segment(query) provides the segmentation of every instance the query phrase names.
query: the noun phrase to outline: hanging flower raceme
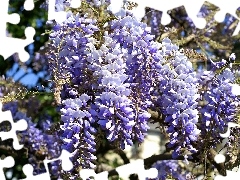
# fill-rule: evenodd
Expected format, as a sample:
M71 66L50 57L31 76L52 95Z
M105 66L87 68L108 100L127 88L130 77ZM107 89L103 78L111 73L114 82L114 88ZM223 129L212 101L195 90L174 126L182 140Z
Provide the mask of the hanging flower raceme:
M145 134L148 128L147 121L151 115L147 112L147 108L150 104L150 93L153 82L151 74L153 74L148 66L154 66L154 61L153 56L157 50L157 45L153 43L152 38L145 24L138 22L132 15L126 15L126 11L122 10L117 19L111 22L111 33L105 32L102 45L97 49L93 43L90 47L90 53L88 53L88 60L86 60L92 64L88 67L93 73L93 79L96 79L96 83L92 83L92 88L95 88L95 100L96 114L98 114L98 123L103 129L107 131L107 138L111 141L120 141L119 144L123 150L125 147L125 143L132 146L134 140L142 142Z
M201 131L197 128L198 118L197 101L199 97L198 90L197 86L198 84L195 72L193 70L191 62L179 51L177 46L171 43L170 39L167 38L162 41L162 48L161 52L162 56L167 58L166 63L161 66L158 71L158 80L159 82L157 90L158 94L157 104L161 113L165 116L164 122L166 123L168 127L167 132L170 136L170 141L168 145L170 148L174 147L174 151L172 155L174 159L175 158L182 154L181 149L185 148L191 152L191 153L195 153L197 150L192 146L194 141L196 141L200 132Z
M203 72L198 82L202 84L200 85L205 88L205 91L202 91L202 100L205 102L203 107L201 109L201 114L202 120L201 125L202 135L207 137L211 137L212 141L211 142L211 147L215 147L217 143L221 142L221 138L219 133L224 133L228 126L228 122L237 122L236 120L237 108L239 104L239 99L233 91L235 80L235 76L229 68L224 68L228 65L226 60L221 60L223 61L217 63L213 63L213 67L211 73ZM231 55L229 61L235 59L235 55Z
M91 102L90 96L83 94L79 97L74 99L70 98L62 101L63 107L61 110L62 117L61 118L63 124L61 127L62 132L61 137L63 141L62 148L67 150L72 153L73 157L72 156L72 161L76 167L80 166L82 167L93 168L96 166L91 162L97 158L91 153L95 152L95 147L96 143L94 142L94 138L93 134L96 134L96 129L90 125L95 122L94 118L92 116L91 112L91 108L88 103Z
M96 133L96 129L92 125L95 121L90 111L93 97L91 92L92 86L92 73L88 74L88 63L86 58L87 54L88 44L92 39L91 37L94 32L98 30L97 26L95 26L96 21L85 17L80 17L80 14L75 15L69 12L68 14L67 20L60 24L56 24L53 29L54 31L50 36L52 42L51 47L53 51L49 53L50 64L50 68L52 68L53 72L58 72L53 75L56 81L54 85L58 90L58 100L62 105L61 110L61 122L62 120L61 130L59 130L59 134L62 140L62 148L67 150L73 155L71 160L74 162L74 168L94 168L92 161L97 158L92 154L96 151L93 133ZM63 81L66 83L59 83L59 81Z
M134 116L133 110L134 106L132 101L129 97L131 92L130 85L129 83L125 83L128 77L126 74L126 62L124 58L123 50L119 43L113 41L111 37L106 33L104 37L104 42L98 50L93 45L90 49L91 53L88 53L88 62L90 62L89 68L93 73L93 77L96 81L92 85L93 90L94 88L95 94L94 109L98 119L98 123L103 130L107 132L107 139L110 141L120 141L120 146L124 149L126 141L130 145L132 145L132 136L131 138L132 131L132 127L135 123L134 122Z
M135 124L133 127L133 132L132 136L141 143L144 139L145 134L147 131L148 127L147 123L150 116L147 110L152 104L151 95L155 81L156 77L156 73L155 69L158 64L162 64L164 60L159 55L158 50L160 44L153 41L154 36L150 35L151 30L150 30L145 23L140 22L131 14L123 10L117 14L118 19L111 22L111 27L112 33L108 35L115 41L120 44L123 53L123 57L126 63L126 73L128 77L126 81L130 84L131 92L130 96L133 103L134 107L133 111L135 115Z

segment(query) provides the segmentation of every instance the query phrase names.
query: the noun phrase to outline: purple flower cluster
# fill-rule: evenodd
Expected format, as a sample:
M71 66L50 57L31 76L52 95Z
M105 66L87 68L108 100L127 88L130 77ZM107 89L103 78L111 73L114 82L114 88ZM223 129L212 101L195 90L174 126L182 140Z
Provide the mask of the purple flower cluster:
M201 131L197 128L198 118L197 101L199 97L197 85L198 85L196 75L193 70L191 62L183 54L179 52L178 47L171 43L170 39L167 38L163 40L161 53L163 57L171 55L169 59L159 68L158 75L159 75L158 80L159 82L157 90L159 95L157 102L157 106L159 106L161 112L165 117L165 122L168 126L167 132L170 136L170 141L168 147L175 149L172 155L174 159L181 154L181 149L185 147L194 154L197 150L192 146L192 142L196 141L200 132Z
M149 128L148 121L151 116L149 109L157 112L162 116L157 119L161 126L166 126L166 132L169 139L166 150L173 150L172 156L174 160L158 161L153 165L158 171L158 179L165 179L169 177L180 179L188 178L175 160L180 156L184 156L185 160L192 158L192 154L201 151L195 157L201 161L199 154L204 154L201 150L206 149L204 143L211 147L215 147L217 143L221 143L222 139L219 134L225 132L228 122L237 122L236 117L239 98L233 92L236 76L228 67L236 58L233 53L227 61L223 60L217 63L212 63L213 67L211 72L206 71L196 74L189 60L169 38L163 39L161 43L154 42L154 36L150 33L161 34L158 23L162 14L156 11L151 12L151 29L144 23L140 22L129 12L122 10L114 15L107 10L110 0L88 0L82 1L84 5L80 13L68 12L65 22L57 22L51 21L53 27L50 37L51 41L48 45L48 52L45 57L49 62L49 67L53 80L54 96L59 106L59 111L61 116L59 129L53 131L51 135L47 134L42 130L50 129L51 121L46 121L39 129L39 123L35 124L24 113L20 112L16 102L6 103L2 110L11 110L14 121L21 119L27 120L29 126L27 130L19 133L20 141L28 149L29 161L34 167L34 174L44 173L44 166L39 166L39 162L46 158L51 159L59 156L63 148L72 154L71 160L75 167L69 172L63 172L59 166L59 162L52 164L51 169L55 177L61 179L80 179L79 170L86 168L91 169L95 168L97 146L102 146L100 137L106 139L114 146L125 150L125 145L131 146L135 143L142 143ZM57 0L55 11L64 11L70 6L71 1ZM199 16L205 17L211 12L205 7ZM194 25L190 19L179 17L181 13L174 16L181 20L186 19L192 28ZM231 135L228 144L235 140L240 140ZM0 87L0 96L4 95L5 88ZM205 36L210 36L213 32L207 32ZM2 126L0 130L8 130ZM186 36L184 31L181 36ZM165 33L170 29L166 28ZM213 22L209 22L208 26Z
M95 147L96 143L95 143L93 134L96 134L96 129L90 125L96 121L93 117L91 108L88 106L92 99L87 94L83 94L79 97L74 99L70 98L63 100L63 107L61 110L62 117L61 118L63 125L61 125L61 130L62 130L60 135L63 142L62 149L69 151L73 155L71 159L74 164L74 167L79 167L79 166L87 168L93 168L96 166L91 162L97 158L93 154L95 151Z
M106 134L107 139L112 142L117 142L122 149L125 149L125 144L132 145L134 140L141 142L143 141L148 128L147 122L151 115L146 110L151 104L151 92L156 72L154 67L162 60L158 56L158 52L159 44L152 41L153 37L145 24L137 21L131 14L127 15L125 11L122 11L117 15L117 19L110 22L110 33L105 31L100 41L93 36L99 29L96 25L96 21L75 15L69 13L66 21L61 24L56 24L50 37L52 41L51 48L53 51L48 54L51 61L51 67L54 72L58 68L58 78L63 79L70 78L70 82L64 84L61 93L60 102L62 103L61 116L62 123L60 134L64 148L74 154L72 162L76 162L75 166L81 166L84 168L94 168L92 163L95 159L94 153L95 149L94 136L96 132L96 127L101 128Z
M50 69L54 71L51 72L55 72L57 67L57 73L56 75L59 80L65 80L71 77L71 83L75 85L75 87L69 87L68 85L64 85L62 93L60 97L64 99L69 97L73 98L77 97L78 88L77 83L83 90L83 92L90 88L91 88L91 78L88 74L87 69L86 53L87 49L87 43L91 42L91 37L95 31L99 30L95 25L96 21L91 19L87 19L86 17L82 17L78 14L74 15L68 12L66 21L60 24L56 24L53 28L54 32L50 34L50 38L52 41L49 48L53 50L47 55L50 63Z
M169 38L165 38L160 44L153 41L154 36L150 35L151 29L144 23L140 22L131 14L122 9L114 18L103 25L95 20L88 18L87 14L83 17L78 14L68 13L66 21L53 27L53 32L50 36L51 42L48 57L50 61L50 68L55 79L54 86L60 93L59 97L61 117L61 127L58 133L61 139L61 147L67 150L73 154L72 160L75 168L94 168L97 132L102 131L108 140L124 150L126 144L131 145L135 142L143 142L146 133L149 128L147 124L150 117L149 108L159 111L163 116L169 138L168 148L174 149L172 157L176 158L183 154L186 160L189 154L198 152L195 145L199 137L200 132L214 131L217 139L217 133L222 132L226 126L226 122L233 121L237 99L231 92L231 82L235 80L228 68L219 74L215 71L225 67L225 61L216 64L212 74L197 75L194 71L191 63L188 59ZM100 1L87 1L94 9L102 5ZM209 119L215 118L211 123L217 125L217 129L208 129ZM202 100L209 102L203 108L198 106ZM204 93L200 92L198 88L205 86L208 90ZM209 81L216 76L217 81ZM203 119L200 123L199 116Z
M54 32L49 36L52 41L51 47L54 51L49 53L49 59L51 60L50 67L53 71L57 69L58 70L57 77L60 80L64 80L70 78L70 83L65 83L62 88L61 95L59 100L62 104L61 113L61 119L62 123L61 130L59 130L59 134L62 140L62 148L67 150L73 155L72 160L75 168L81 167L90 168L94 167L92 161L97 158L93 155L95 151L94 133L96 133L96 129L92 126L95 120L92 114L93 91L91 91L93 79L88 67L87 57L88 45L91 41L91 35L99 29L94 25L96 21L82 17L79 14L75 15L68 13L67 19L61 24L56 24L53 28Z
M129 78L126 74L126 62L124 58L124 50L119 44L106 34L104 37L104 44L97 50L93 45L91 51L88 55L88 62L91 62L89 69L94 70L93 76L96 80L93 88L96 89L95 99L94 104L94 108L98 123L102 129L106 131L107 140L112 141L119 140L120 146L124 149L126 141L128 145L133 145L132 138L132 128L135 123L135 116L134 111L135 107L133 101L129 98L131 91L130 84L125 81Z
M122 55L125 61L126 65L126 73L129 77L125 81L130 84L131 92L130 97L134 104L135 124L133 128L133 135L138 141L142 142L144 138L144 133L148 130L147 121L151 115L147 112L147 108L151 106L151 93L153 89L154 81L156 75L155 66L159 63L161 63L161 59L158 55L159 44L154 42L153 39L154 36L150 35L150 30L145 23L140 22L136 19L130 14L122 10L117 14L118 18L111 23L111 29L114 31L109 35L112 40L119 44L122 49Z

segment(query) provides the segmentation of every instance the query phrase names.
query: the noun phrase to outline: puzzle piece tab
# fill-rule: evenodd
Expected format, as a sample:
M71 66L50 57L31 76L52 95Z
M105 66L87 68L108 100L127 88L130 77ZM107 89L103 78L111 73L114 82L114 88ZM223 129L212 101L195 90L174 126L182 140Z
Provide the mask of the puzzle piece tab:
M45 173L44 173L34 176L33 173L34 170L32 165L28 164L27 164L25 165L24 165L22 169L24 173L24 174L28 177L24 179L27 180L34 180L32 179L37 180L44 180L42 179L47 180L51 180L50 177L50 175L48 171Z
M63 11L60 11L56 12L55 10L55 6L56 0L49 0L48 9L48 20L54 20L59 23L64 22L62 21L66 20L67 12ZM70 6L73 8L77 8L80 7L81 3L81 0L71 0L70 2Z
M24 9L28 11L30 11L34 9L34 4L33 0L25 0L24 5Z
M25 47L34 42L35 29L31 27L26 27L25 32L26 39L22 39L10 37L7 37L6 32L7 22L11 23L12 24L18 24L20 20L20 16L17 14L8 14L8 8L9 0L1 0L0 13L0 45L0 55L1 55L6 59L15 53L19 53L19 58L22 62L26 62L30 57L30 56L24 49ZM58 22L63 22L66 18L66 14L68 14L64 11L55 12L55 0L49 0L48 11L48 20L52 20L54 19ZM25 10L29 11L33 9L34 8L34 4L33 0L25 0L24 7ZM81 0L71 0L71 7L76 8L78 8L81 4Z
M11 111L2 111L2 104L0 101L0 123L4 121L9 121L11 124L11 130L7 132L0 132L0 137L3 141L7 139L13 139L13 147L15 150L19 150L24 147L22 146L24 145L20 145L18 139L16 132L17 131L23 131L27 129L28 128L28 124L27 124L26 120L22 119L16 122L13 121L13 117L12 116Z
M220 8L220 11L217 12L214 18L215 18L215 20L219 22L223 22L227 13L230 14L240 21L240 17L237 16L236 11L239 6L240 8L240 1L232 0L223 1L215 0L208 0L208 2L209 2ZM239 22L233 34L233 36L237 35L240 31L240 24Z
M14 166L15 162L13 158L14 157L9 156L7 157L6 158L2 160L0 158L0 178L1 180L5 180L5 176L4 173L3 168L10 168Z

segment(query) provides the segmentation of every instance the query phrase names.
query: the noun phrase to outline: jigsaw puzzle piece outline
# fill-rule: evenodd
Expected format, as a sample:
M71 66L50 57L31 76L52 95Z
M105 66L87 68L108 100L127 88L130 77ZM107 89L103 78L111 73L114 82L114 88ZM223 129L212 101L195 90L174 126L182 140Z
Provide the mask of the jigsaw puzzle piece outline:
M27 129L28 128L28 124L26 120L22 119L21 119L16 122L13 121L13 119L12 114L10 110L2 112L2 105L0 101L0 123L5 121L9 121L7 122L11 123L11 130L7 132L0 132L0 137L2 141L6 140L7 139L13 139L13 147L15 150L19 150L23 148L23 145L20 145L16 132L19 131L23 131Z
M164 2L164 0L160 1L160 0L157 2L153 0L144 1L138 0L128 0L135 3L138 3L138 7L134 8L139 10L137 11L140 12L144 12L146 7L152 8L162 12L162 15L161 24L166 25L170 23L171 19L167 11L182 6L184 6L188 16L189 16L197 28L202 29L207 26L206 25L206 20L203 18L197 16L200 10L204 4L204 2L208 2L213 4L219 7L221 9L216 14L214 18L215 20L219 22L223 22L225 18L227 13L232 15L240 21L240 17L237 16L236 13L237 8L240 7L240 1L238 1L239 6L236 6L236 0L225 1L213 0L200 0L196 1L188 0L169 0ZM238 34L240 30L240 22L239 22L232 36L234 36Z
M139 159L127 164L118 167L115 169L121 178L124 173L124 176L129 176L132 174L138 174L139 180L144 180L147 178L157 178L158 174L158 170L155 168L145 169L144 166L144 161L143 159ZM92 169L82 169L79 174L82 179L85 180L91 176L92 176L96 179L94 180L99 180L108 179L108 171L106 171L96 174L94 170Z
M9 0L1 0L0 13L0 40L3 37L7 36L6 35L7 22L8 22L12 24L18 24L20 21L20 17L19 15L15 13L11 14L8 14L8 8Z
M171 5L168 9L173 9L178 7L182 5L184 5L187 13L188 15L193 21L196 26L197 27L201 29L204 28L201 26L200 28L200 24L204 22L203 21L199 24L195 23L200 20L199 18L195 18L195 10L188 11L193 7L197 7L199 6L195 6L196 1L195 3L194 1L194 6L192 6L190 1L184 1L188 3L182 3L183 1L179 3L181 5L176 5L176 0L173 8ZM219 5L219 1L215 0L209 0L207 1L217 6L220 8L220 11L216 13L216 16L214 17L218 22L222 22L224 19L227 13L228 13L239 19L239 18L240 17L236 16L236 13L228 12L233 10L234 9L230 9L222 11L223 8L219 7L218 5ZM166 7L164 11L164 9L160 9L163 13L162 23L165 24L166 24L170 23L171 19L169 15L167 13ZM17 14L10 14L12 15L7 15L8 17L7 21L13 24L17 24L19 22L16 18L20 16ZM64 157L62 157L64 153L64 151L63 150L61 155L60 157L52 160L46 160L44 161L45 165L56 160L62 159L62 160L66 158ZM54 19L59 17L59 13L61 12L55 12L54 10L55 14L56 15L50 15L49 19ZM33 167L29 164L28 164L24 166L25 168L25 170L32 170L33 173ZM31 36L27 36L28 33L25 33L26 37L28 37L24 40L22 40L22 42L27 40L32 38L27 38L30 37ZM234 33L235 35L236 33L235 32L240 29L240 25L238 22L238 25ZM0 137L1 137L5 136L6 139L11 139L11 137L6 138L6 134L4 136L3 134L1 135L2 132L0 132ZM200 0L198 2L202 7L204 1L200 1ZM12 164L8 165L6 165L12 167L14 164L14 159L10 156L12 158L13 162ZM4 29L4 33L1 33L0 36L1 38L1 35L6 34L6 29ZM18 122L22 123L26 121L22 119L23 120L19 120ZM17 53L21 54L21 50L18 49ZM25 50L25 55L20 55L22 59L26 54L26 51ZM68 165L65 167L62 168L65 169L69 169L66 167L71 167ZM33 37L35 33L32 33L30 31L30 34L32 34L31 37ZM149 7L156 9L156 8L155 4L154 7ZM5 42L10 39L8 39L6 38L4 42ZM16 38L11 38L15 41L16 41ZM4 0L4 2L8 2L8 0ZM37 179L37 176L33 176L36 177L33 179ZM62 165L67 165L64 163L62 163ZM31 42L32 44L33 40L31 40L30 44ZM0 160L0 162L5 160L6 158L4 160ZM51 177L49 176L45 176L49 178ZM24 47L28 45L27 43ZM229 4L229 0L227 3ZM30 7L27 9L31 9ZM13 125L12 123L13 121L10 123ZM17 150L15 147L13 148ZM21 48L23 45L22 43ZM49 0L50 3L51 0ZM222 0L221 3L223 3ZM49 12L51 10L50 8ZM24 127L23 130L25 130ZM16 142L16 140L13 141ZM6 166L5 164L4 168ZM24 172L28 173L25 171L24 171ZM18 123L13 123L16 124ZM46 172L45 175L47 174ZM42 175L41 178L43 177ZM1 51L0 53L1 55ZM1 162L0 164L1 166Z
M206 0L206 1L211 3L220 8L220 11L217 12L214 18L215 18L215 20L219 22L223 22L227 13L231 14L232 15L236 18L239 19L239 18L236 13L237 8L240 7L240 1L232 0L225 1L213 0ZM239 4L237 6L236 2L237 3Z
M235 18L239 20L239 21L236 27L234 32L233 32L232 36L238 35L240 32L240 17L238 17L236 13L238 7L239 9L240 5L240 1L232 0L225 1L213 0L206 0L206 1L211 3L218 7L219 7L220 10L215 14L214 19L219 23L224 21L227 14L229 14L233 16Z
M17 38L9 37L6 35L7 29L7 24L8 22L12 24L17 24L20 22L20 18L19 14L15 13L11 14L8 14L8 8L9 0L1 0L0 13L0 37L2 44L1 42L0 49L0 54L6 59L15 53L19 53L19 58L22 62L26 62L30 57L30 55L26 52L24 48L30 44L34 42L35 29L32 27L28 27L25 29L25 33L26 39L21 39ZM24 3L24 7L26 10L30 10L34 8L34 5L33 0L26 0Z
M0 55L1 55L6 59L15 53L18 53L19 57L19 58L22 62L26 62L30 57L29 53L26 52L24 48L30 44L34 42L35 29L32 27L28 27L25 29L25 33L26 39L22 39L10 37L7 37L6 32L7 26L7 22L11 23L12 24L18 24L20 20L20 16L19 15L15 13L11 14L8 14L8 8L9 0L2 0L0 8L0 36L1 42L5 42L0 45ZM57 0L49 0L48 13L48 20L52 20L54 19L58 22L60 23L66 19L67 12L63 11L55 12L55 1ZM28 11L32 10L34 8L34 4L33 0L26 0L24 3L24 8ZM81 5L81 1L79 0L73 0L71 3L71 7L75 8L79 7Z
M60 160L62 161L62 169L65 171L69 171L73 168L73 164L70 159L70 158L72 155L72 154L65 150L62 150L61 155L57 158L56 158L49 160L47 159L43 160L44 166L46 170L46 173L42 173L37 175L33 175L34 168L33 167L31 164L25 164L22 169L27 178L23 179L20 180L42 180L43 178L47 178L44 180L50 180L50 173L48 168L48 164L52 162L54 162Z

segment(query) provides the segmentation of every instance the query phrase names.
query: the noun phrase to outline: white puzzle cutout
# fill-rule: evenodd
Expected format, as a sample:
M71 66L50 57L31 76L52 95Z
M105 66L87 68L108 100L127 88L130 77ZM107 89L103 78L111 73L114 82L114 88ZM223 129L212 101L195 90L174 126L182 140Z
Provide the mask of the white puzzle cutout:
M0 5L0 42L4 42L5 43L0 43L0 55L2 55L4 59L6 59L15 53L18 53L20 61L25 62L30 58L30 55L26 52L24 48L30 44L34 42L35 29L32 27L26 27L25 32L26 39L22 39L10 37L8 37L6 32L7 28L7 23L16 24L20 23L20 17L17 13L12 14L8 14L8 10L9 0L1 0ZM54 19L58 22L63 22L66 18L66 12L62 11L58 12L55 12L55 0L49 0L48 13L48 20L54 20ZM30 11L34 8L34 4L33 0L26 0L24 3L24 9L28 11ZM79 7L81 5L81 1L79 0L72 0L71 7L75 8Z
M18 53L19 57L22 62L26 62L29 58L30 57L28 53L24 50L25 47L34 42L33 38L35 34L35 29L31 27L26 27L25 32L26 39L22 39L10 37L9 38L6 34L6 26L8 22L12 24L18 24L20 21L20 16L16 13L8 15L8 10L9 0L1 0L0 11L0 43L1 41L0 45L0 55L2 55L5 59L9 57L15 53ZM28 4L34 1L32 0L28 0L25 2L29 2L24 4L24 8L32 9L31 8Z
M3 168L10 168L14 166L15 162L13 158L14 157L9 156L7 157L6 158L2 160L0 158L0 178L1 180L5 180L5 176L3 170Z

